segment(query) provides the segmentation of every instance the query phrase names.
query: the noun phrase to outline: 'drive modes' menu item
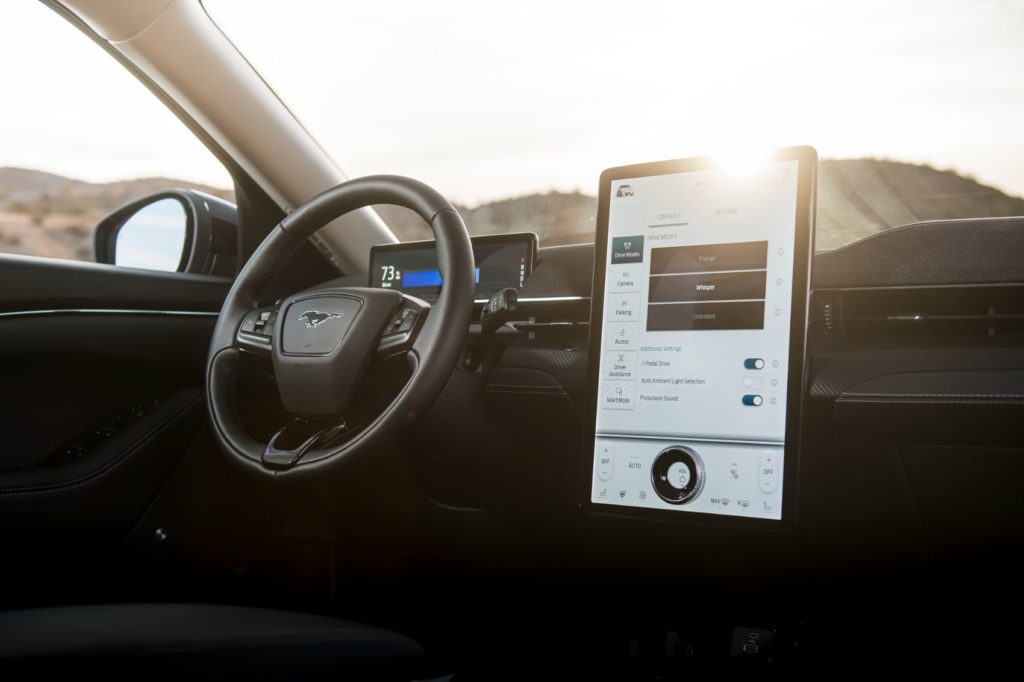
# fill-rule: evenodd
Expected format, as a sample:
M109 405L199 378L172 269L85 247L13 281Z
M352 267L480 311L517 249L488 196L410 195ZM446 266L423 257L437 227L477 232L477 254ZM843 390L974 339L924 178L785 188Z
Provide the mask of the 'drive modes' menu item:
M591 491L591 503L769 519L782 519L782 468L785 452L797 212L798 160L771 162L758 172L740 176L710 168L612 180L609 192L607 257L605 261L595 452Z

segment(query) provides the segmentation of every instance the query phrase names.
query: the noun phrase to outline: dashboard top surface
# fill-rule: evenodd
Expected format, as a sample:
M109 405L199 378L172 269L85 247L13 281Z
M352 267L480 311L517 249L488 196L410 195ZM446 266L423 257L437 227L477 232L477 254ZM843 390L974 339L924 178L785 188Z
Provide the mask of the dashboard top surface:
M812 289L873 288L960 285L992 285L1024 283L1024 260L1018 256L1024 252L1024 217L920 222L888 230L836 250L816 252L813 260ZM545 247L540 243L535 267L520 293L521 299L590 298L594 252L593 243ZM367 273L357 273L340 278L340 282L357 286L366 285Z

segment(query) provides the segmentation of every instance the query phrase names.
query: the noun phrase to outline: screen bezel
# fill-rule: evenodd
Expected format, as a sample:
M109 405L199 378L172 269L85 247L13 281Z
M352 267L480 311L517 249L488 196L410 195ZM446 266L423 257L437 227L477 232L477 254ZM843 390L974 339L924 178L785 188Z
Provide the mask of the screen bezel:
M528 232L472 236L471 243L474 249L474 262L479 265L476 250L476 246L483 246L526 243L528 252L528 258L525 283L533 272L536 262L539 245L539 239L536 233ZM373 274L377 265L376 261L378 256L382 252L402 252L422 250L428 250L436 253L436 245L434 240L419 240L408 242L400 242L388 244L380 244L372 246L370 251L369 270L367 274L367 287L373 287ZM476 303L487 301L489 299L475 299ZM403 291L399 287L396 291Z
M806 384L806 354L816 196L817 152L811 147L799 146L777 149L763 159L765 163L794 160L798 162L796 225L790 339L790 358L787 382L787 409L783 469L782 520L737 517L698 512L653 509L599 504L591 501L599 393L602 330L609 237L609 214L612 182L621 180L705 170L722 170L723 165L711 156L653 162L610 168L601 173L595 240L589 341L586 414L582 452L580 509L595 515L654 520L693 525L714 526L780 531L790 530L795 526L798 516L799 465L802 428L802 415Z

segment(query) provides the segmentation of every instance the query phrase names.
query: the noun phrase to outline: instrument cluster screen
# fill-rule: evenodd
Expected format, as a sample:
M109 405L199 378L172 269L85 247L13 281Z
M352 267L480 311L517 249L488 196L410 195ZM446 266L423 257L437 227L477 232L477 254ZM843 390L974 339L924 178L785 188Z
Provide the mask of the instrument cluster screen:
M375 246L371 252L370 287L395 289L428 301L437 300L443 281L437 262L434 241L424 241ZM472 237L476 269L477 298L486 299L505 288L521 289L532 271L536 257L537 237L532 233Z

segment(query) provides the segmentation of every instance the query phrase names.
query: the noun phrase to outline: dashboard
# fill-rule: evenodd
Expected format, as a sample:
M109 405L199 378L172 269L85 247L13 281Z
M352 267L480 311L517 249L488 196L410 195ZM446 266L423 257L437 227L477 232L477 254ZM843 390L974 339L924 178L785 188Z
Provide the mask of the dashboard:
M919 551L933 537L939 547L999 537L998 530L1015 519L1024 525L1024 505L1006 489L1024 476L1024 299L1024 265L1013 255L1024 251L1024 218L916 223L814 257L801 422L797 527L817 557L886 556L894 560ZM421 450L436 453L422 463L422 478L438 503L439 523L459 509L487 510L535 529L538 539L549 535L551 520L591 492L594 464L579 456L593 435L587 428L590 395L590 296L596 247L586 244L541 248L538 265L521 291L517 318L492 339L499 359L482 374L458 378L436 409L437 417L425 431ZM621 527L610 518L599 522L598 538L620 527L615 541L635 548L629 537L639 527L630 519ZM687 531L653 541L660 552L685 551ZM482 342L474 332L469 345ZM457 423L461 437L450 437Z
M519 292L519 307L509 323L488 338L472 327L465 352L487 356L477 371L459 370L418 431L410 452L425 500L416 517L431 539L424 551L436 568L429 589L442 595L472 584L483 571L504 583L517 600L535 593L551 599L574 599L585 618L610 629L651 616L675 624L693 620L704 630L726 624L806 622L836 626L850 643L878 624L874 608L863 620L837 621L861 605L934 604L934 593L961 580L983 585L1000 566L1015 566L1010 553L1024 526L1024 501L1018 490L1024 475L1024 260L1024 217L913 223L813 257L795 478L780 481L798 513L786 533L769 532L792 519L784 499L782 521L767 518L756 527L735 523L737 517L668 510L649 520L636 517L633 509L607 505L611 512L581 513L600 477L595 472L595 368L606 356L595 346L591 307L609 299L592 297L596 264L612 260L597 244L539 247L536 265ZM756 359L772 360L768 350L740 354L755 359L755 369L739 376L758 376ZM708 462L707 444L693 450ZM670 445L688 445L676 432ZM817 643L833 653L835 641Z
M1024 502L1015 491L1024 474L1024 266L1024 217L915 223L892 229L836 250L813 255L796 485L782 484L793 493L797 515L792 539L784 552L745 529L706 524L644 524L614 514L577 514L580 501L588 502L595 479L591 417L591 298L597 249L594 244L539 247L535 266L519 291L519 308L509 323L486 340L472 328L466 352L484 350L490 358L477 372L458 371L417 436L417 473L431 503L423 521L449 540L437 551L472 563L482 542L495 549L495 562L517 562L522 551L539 558L551 554L550 537L567 538L605 572L683 562L706 577L745 564L756 550L759 576L793 580L795 576L834 575L838 565L856 571L877 560L884 567L919 561L931 553L972 555L982 547L998 547L1008 528L1024 528ZM350 277L353 285L365 284L367 273ZM517 541L498 544L492 539L508 535ZM771 358L751 351L742 358ZM689 519L693 512L665 512ZM695 546L705 547L695 565Z
M455 591L484 572L507 587L513 604L530 599L569 600L597 634L649 619L675 627L686 644L689 626L727 640L734 624L760 624L777 637L799 637L804 651L835 652L835 639L812 640L808 632L839 632L846 643L880 628L877 615L901 603L911 614L948 606L933 595L964 579L973 584L1005 585L1013 558L1024 522L1024 500L1018 493L1024 474L1024 260L1024 217L911 224L813 257L802 390L788 393L801 399L797 457L791 477L777 480L784 496L781 521L666 509L650 517L645 508L588 503L601 475L594 460L596 433L595 365L604 361L591 328L595 268L604 261L599 243L539 248L537 265L519 293L519 308L509 324L488 338L472 328L466 351L489 356L477 372L458 371L419 431L411 451L427 501L416 517L430 533L429 555L443 589ZM671 441L639 460L648 465L670 445L690 446L705 462L714 462L708 443L691 444L676 421ZM630 453L617 451L612 476L632 476ZM748 480L750 500L767 500L756 471ZM676 510L717 495L709 480L700 496ZM767 351L740 354L745 358L772 359ZM797 622L813 623L801 636ZM740 496L728 489L731 507ZM646 482L653 468L636 476Z

